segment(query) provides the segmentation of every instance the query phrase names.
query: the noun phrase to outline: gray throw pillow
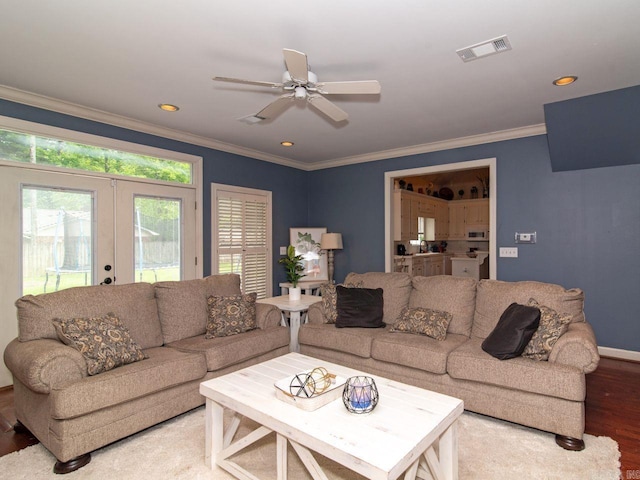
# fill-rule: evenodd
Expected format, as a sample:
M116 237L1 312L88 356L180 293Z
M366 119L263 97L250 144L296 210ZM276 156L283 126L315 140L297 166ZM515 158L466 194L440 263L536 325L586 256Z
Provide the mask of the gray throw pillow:
M400 319L394 324L390 330L392 332L408 333L425 335L433 338L439 341L445 340L448 326L453 317L451 313L427 308L419 307L411 308L405 306L401 312Z
M544 361L548 360L551 350L557 341L568 329L572 316L569 314L559 314L551 308L543 305L539 305L535 299L531 298L527 304L528 305L539 309L541 314L539 327L538 328L522 353L523 357L540 361Z
M78 350L83 356L87 364L88 374L93 375L107 371L123 365L142 360L147 357L140 347L131 337L128 330L112 312L102 317L91 318L53 319L52 321L59 339L64 343Z
M218 296L212 295L207 298L208 308L209 311L205 337L208 339L233 335L253 330L257 328L256 317L256 293L244 294L225 296Z

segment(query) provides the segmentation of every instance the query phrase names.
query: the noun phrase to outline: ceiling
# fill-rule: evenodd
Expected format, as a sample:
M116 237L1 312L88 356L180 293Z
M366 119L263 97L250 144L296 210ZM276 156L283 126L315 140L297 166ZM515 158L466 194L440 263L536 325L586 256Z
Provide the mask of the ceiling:
M273 0L216 1L112 0L107 2L20 0L3 1L0 19L0 88L0 97L32 104L307 170L423 152L459 145L544 133L543 104L640 84L640 3L636 0L535 0L463 0L451 1L325 0L319 4ZM282 93L263 87L213 82L212 75L279 82L284 70L283 47L305 52L320 81L378 80L382 86L381 95L331 95L331 100L350 115L348 121L335 124L300 100L275 119L250 126L237 119L256 113ZM507 34L512 50L464 63L457 55L456 50ZM562 75L578 75L576 84L556 88L551 81ZM157 107L164 102L180 106L179 112L167 113ZM283 139L296 143L292 148L281 147Z

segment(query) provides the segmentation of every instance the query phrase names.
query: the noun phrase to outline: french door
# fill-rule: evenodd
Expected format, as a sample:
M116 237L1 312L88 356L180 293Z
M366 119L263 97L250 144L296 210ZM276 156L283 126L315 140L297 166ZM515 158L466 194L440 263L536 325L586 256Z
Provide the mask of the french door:
M103 285L196 278L195 188L77 174L63 173L19 167L0 165L0 264L2 268L2 287L0 291L0 350L17 334L14 301L22 295L44 293L84 285ZM12 383L4 378L9 372L4 367L0 375L3 384Z

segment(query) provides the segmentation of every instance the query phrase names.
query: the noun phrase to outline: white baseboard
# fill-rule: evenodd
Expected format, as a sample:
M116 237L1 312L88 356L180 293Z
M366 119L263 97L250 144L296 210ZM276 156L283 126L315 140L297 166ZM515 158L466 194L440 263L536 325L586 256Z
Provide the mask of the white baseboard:
M625 360L629 360L633 361L640 362L640 352L636 351L625 350L608 347L600 347L599 345L598 350L600 355L603 356Z

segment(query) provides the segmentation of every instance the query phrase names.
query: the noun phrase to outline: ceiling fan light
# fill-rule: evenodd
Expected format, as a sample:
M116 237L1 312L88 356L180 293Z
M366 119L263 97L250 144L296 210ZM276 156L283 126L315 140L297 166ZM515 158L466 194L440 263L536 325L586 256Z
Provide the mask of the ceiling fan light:
M294 89L295 94L295 98L298 99L302 99L306 98L307 94L307 92L305 88L301 86L299 86Z
M564 86L569 85L575 82L578 78L577 76L565 76L558 78L552 82L554 85L559 86Z

